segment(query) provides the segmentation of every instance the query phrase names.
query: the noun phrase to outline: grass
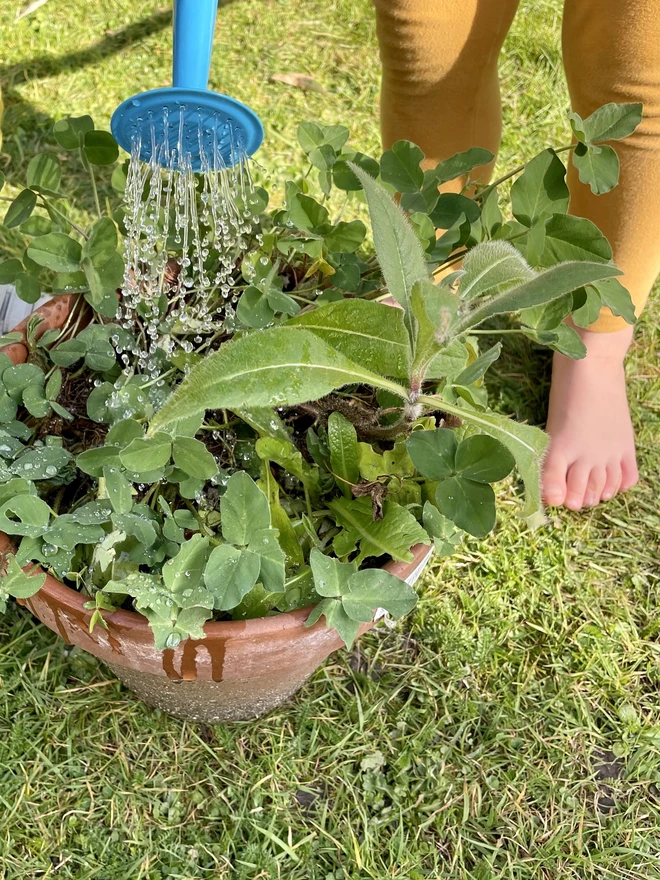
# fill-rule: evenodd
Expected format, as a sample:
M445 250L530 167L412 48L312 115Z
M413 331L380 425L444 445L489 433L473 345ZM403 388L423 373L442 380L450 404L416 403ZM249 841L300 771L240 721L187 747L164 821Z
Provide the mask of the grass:
M496 533L486 541L468 543L454 560L430 569L418 609L399 629L369 634L352 654L338 653L288 706L258 722L215 728L180 723L139 704L91 657L69 648L16 607L0 623L0 877L124 880L167 878L338 880L445 878L453 880L635 880L660 877L658 567L658 421L660 390L658 307L652 304L641 324L629 364L631 402L638 435L642 484L626 496L587 514L554 513L549 527L531 535L515 517L510 495ZM221 9L212 84L252 104L268 124L260 160L277 179L296 168L295 124L303 118L350 122L354 142L367 151L377 150L378 59L369 0L239 0ZM6 105L3 169L14 183L23 175L24 156L45 140L53 117L88 112L105 125L114 106L131 92L169 82L169 16L148 0L53 0L14 27L15 2L0 7L1 79ZM506 129L502 167L566 138L566 94L559 57L559 3L555 0L524 0L501 59ZM502 410L541 420L548 367L529 347L510 340L490 387ZM327 88L326 96L269 82L271 73L306 72Z

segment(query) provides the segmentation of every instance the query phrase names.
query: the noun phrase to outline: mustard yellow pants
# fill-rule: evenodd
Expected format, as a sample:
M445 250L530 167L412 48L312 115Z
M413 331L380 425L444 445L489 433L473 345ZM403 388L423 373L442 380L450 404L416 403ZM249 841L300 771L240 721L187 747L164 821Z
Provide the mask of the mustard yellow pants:
M580 181L571 165L568 175L571 213L591 219L610 240L616 264L625 272L622 282L628 287L639 315L660 268L660 0L565 0L562 40L565 70L573 109L584 118L601 105L611 102L643 102L644 118L634 135L615 145L621 164L620 185L608 194L596 196ZM496 153L500 144L501 120L498 56L516 11L519 0L374 0L383 70L381 102L381 119L384 147L404 138L420 145L431 165L471 146L482 146ZM617 331L628 325L605 308L592 330Z

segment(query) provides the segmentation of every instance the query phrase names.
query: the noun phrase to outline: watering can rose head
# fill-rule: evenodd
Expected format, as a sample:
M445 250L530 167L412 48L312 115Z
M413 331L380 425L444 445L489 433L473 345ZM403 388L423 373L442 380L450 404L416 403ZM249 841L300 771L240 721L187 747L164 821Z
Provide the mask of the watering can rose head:
M498 182L470 187L472 195L440 193L440 185L455 178L467 180L492 158L485 150L473 148L423 172L421 149L402 140L376 160L349 146L347 128L304 122L297 133L311 173L288 183L269 211L269 193L253 182L249 161L210 164L196 175L191 162L163 166L137 149L118 163L118 145L87 116L59 121L54 130L57 148L30 159L23 188L8 206L3 225L29 237L25 255L0 262L0 283L13 283L20 298L33 303L45 292L72 295L0 340L3 346L23 342L0 353L0 530L10 536L17 554L4 563L0 600L28 597L44 584L35 564L84 594L95 626L116 608L134 609L148 618L158 647L171 650L186 638L202 639L206 621L262 617L314 605L309 625L322 617L350 645L379 608L398 618L415 604L413 588L381 568L386 559L410 563L414 545L432 545L439 556L449 556L466 536L485 537L497 521L495 485L514 476L524 484L521 512L534 524L542 519L538 474L548 437L489 409L483 377L502 352L500 341L481 349L483 336L497 335L504 315L528 338L574 358L585 355L580 338L564 319L583 327L603 305L634 322L632 305L604 236L587 220L567 215L566 168L557 151L545 150L519 170L510 192L510 220L503 215ZM581 124L580 173L596 192L611 185L611 167L601 169L595 131L629 134L641 118L638 105L608 105ZM59 149L80 155L98 216L64 211ZM369 205L370 235L363 220L361 192Z

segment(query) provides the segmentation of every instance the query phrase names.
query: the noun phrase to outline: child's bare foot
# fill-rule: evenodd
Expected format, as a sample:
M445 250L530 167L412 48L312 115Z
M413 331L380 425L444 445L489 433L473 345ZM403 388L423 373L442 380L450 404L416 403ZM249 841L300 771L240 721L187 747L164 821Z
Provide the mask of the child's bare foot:
M547 425L551 440L548 456L545 462L542 484L545 502L554 506L563 505L572 510L595 505L634 485L638 479L634 437L627 400L624 367L624 359L632 338L632 327L615 333L600 333L578 330L587 348L587 356L582 360L574 361L555 352Z

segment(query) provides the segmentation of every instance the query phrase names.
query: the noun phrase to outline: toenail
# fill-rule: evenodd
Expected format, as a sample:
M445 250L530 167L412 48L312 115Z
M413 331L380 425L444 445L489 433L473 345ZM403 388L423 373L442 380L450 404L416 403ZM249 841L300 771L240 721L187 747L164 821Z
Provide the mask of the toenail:
M604 501L609 501L613 497L613 493L608 491L609 492L603 492L601 499Z

